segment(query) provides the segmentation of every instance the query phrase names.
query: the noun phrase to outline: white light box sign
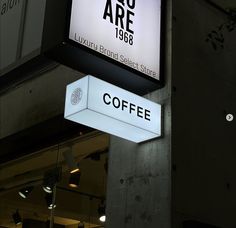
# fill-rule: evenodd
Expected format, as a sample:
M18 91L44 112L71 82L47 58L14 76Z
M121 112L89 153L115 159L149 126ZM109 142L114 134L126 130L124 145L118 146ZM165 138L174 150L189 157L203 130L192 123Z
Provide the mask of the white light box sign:
M140 1L132 0L72 0L69 33L69 39L94 51L139 72L149 77L160 80L160 48L161 14L161 0L138 0Z
M137 143L141 142L161 136L161 105L158 104L132 93L106 82L89 75L85 77L68 85L67 85L64 117L69 120L97 129Z

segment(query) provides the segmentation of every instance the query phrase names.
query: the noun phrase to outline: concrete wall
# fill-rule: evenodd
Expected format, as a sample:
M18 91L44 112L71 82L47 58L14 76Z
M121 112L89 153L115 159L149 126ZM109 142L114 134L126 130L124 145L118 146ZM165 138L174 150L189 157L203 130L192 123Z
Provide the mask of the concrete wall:
M82 74L64 66L61 65L47 72L43 73L37 77L24 83L19 85L10 91L4 94L0 98L0 138L3 138L7 136L11 135L47 120L57 115L64 113L65 93L66 85L76 80L82 76Z
M112 136L111 139L109 155L109 165L107 191L107 202L106 215L107 217L106 228L144 228L142 227L154 228L158 227L165 228L171 228L171 137L171 122L172 120L171 107L171 20L172 15L171 12L172 1L166 1L167 5L166 23L166 31L165 36L166 45L164 59L165 57L164 75L166 84L164 88L149 94L145 97L163 105L163 137L161 138L139 144L135 144L119 138Z
M182 220L192 219L225 228L236 227L235 217L236 205L235 191L236 187L235 175L236 171L236 158L235 153L236 143L235 139L236 121L229 122L225 119L227 112L236 115L236 70L235 66L236 52L236 30L229 32L225 26L220 29L225 41L222 49L221 43L214 39L217 48L210 42L206 42L207 35L214 29L221 38L219 26L227 21L227 17L204 1L198 0L179 0L173 2L173 57L172 80L173 84L172 111L173 124L172 129L173 179L173 227L182 227Z
M150 95L150 99L154 101L159 102L165 106L164 117L164 137L138 145L114 136L111 139L109 155L109 165L107 193L107 207L106 211L107 219L106 228L117 228L124 227L136 228L147 227L152 228L156 227L171 228L171 187L170 169L171 151L171 145L170 141L171 135L171 125L170 96L166 93L161 94L161 90Z

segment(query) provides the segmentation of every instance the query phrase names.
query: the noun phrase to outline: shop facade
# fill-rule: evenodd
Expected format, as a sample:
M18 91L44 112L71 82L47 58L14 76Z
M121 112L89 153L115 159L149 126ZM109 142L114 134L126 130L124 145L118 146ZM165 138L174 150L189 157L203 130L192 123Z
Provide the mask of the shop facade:
M234 197L230 192L234 185L234 140L235 123L226 119L229 113L234 117L235 109L235 70L232 66L235 54L234 41L235 34L233 17L226 16L218 9L205 1L163 1L160 59L160 75L155 68L148 67L120 54L112 46L108 48L103 45L96 48L96 43L71 31L70 37L65 37L65 30L69 28L67 23L71 5L66 1L1 1L1 59L0 64L1 74L0 81L1 97L0 108L1 128L0 132L1 162L1 210L0 217L1 225L7 227L15 227L15 220L11 215L19 213L24 227L54 227L81 227L160 227L164 228L177 227L233 227L234 223L233 217ZM136 143L94 128L66 120L64 116L67 85L83 78L89 74L162 106L161 125L161 136L147 141ZM137 32L134 28L135 23L135 1L106 1L101 23L118 33L115 40L131 46ZM54 185L53 201L57 206L50 211L47 207L43 187L48 175L53 179ZM73 188L68 186L71 176L71 163L68 158L75 161L81 172L77 180L79 187ZM124 109L131 102L115 99L109 94L104 97L105 102ZM31 194L25 199L19 198L18 191L27 187L33 187ZM135 105L137 115L149 122L149 113ZM87 23L86 28L93 22L85 12L78 20ZM155 57L147 55L153 52L143 50L143 59L149 62ZM99 216L105 207L106 223L99 222ZM212 35L212 31L225 38L221 41ZM155 43L149 36L145 42ZM222 151L227 151L228 156L224 156ZM229 33L228 25L233 29ZM199 18L199 11L204 15ZM97 48L103 53L96 53ZM223 196L228 197L225 201Z

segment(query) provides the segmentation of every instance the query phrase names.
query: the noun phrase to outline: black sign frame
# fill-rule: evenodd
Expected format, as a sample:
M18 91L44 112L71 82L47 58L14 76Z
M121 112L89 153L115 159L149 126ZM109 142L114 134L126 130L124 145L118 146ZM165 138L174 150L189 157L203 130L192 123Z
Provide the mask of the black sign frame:
M166 13L166 4L164 0L161 0L161 21L160 44L160 65L159 80L145 74L126 65L119 62L85 46L74 41L69 38L70 22L71 16L72 0L66 1L67 7L65 16L66 18L64 26L63 42L62 42L55 47L53 51L47 53L49 57L51 57L59 62L83 73L92 75L113 84L132 92L137 94L142 95L146 94L160 88L164 86L164 82L165 54L165 39L166 29L165 31L166 23L165 17ZM45 36L50 31L50 29L46 29ZM49 11L46 15L50 15ZM54 42L52 38L50 42ZM54 39L57 38L54 34Z

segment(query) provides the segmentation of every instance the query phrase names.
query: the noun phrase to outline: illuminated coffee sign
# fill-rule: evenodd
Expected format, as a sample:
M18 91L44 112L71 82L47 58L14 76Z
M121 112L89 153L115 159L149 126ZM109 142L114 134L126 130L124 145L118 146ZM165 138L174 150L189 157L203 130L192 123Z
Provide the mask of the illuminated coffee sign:
M161 136L161 105L157 104L137 95L132 93L106 82L91 76L87 76L79 80L68 85L66 93L65 113L64 114L65 118L78 123L124 138L136 142L140 142Z
M69 34L69 39L96 52L124 65L137 72L155 79L160 80L160 35L161 13L161 0L146 0L148 1L137 0L72 0Z

